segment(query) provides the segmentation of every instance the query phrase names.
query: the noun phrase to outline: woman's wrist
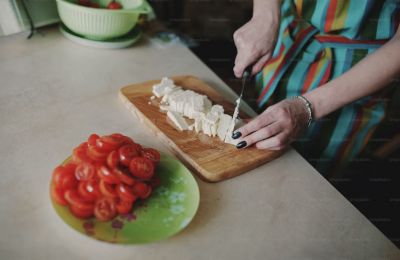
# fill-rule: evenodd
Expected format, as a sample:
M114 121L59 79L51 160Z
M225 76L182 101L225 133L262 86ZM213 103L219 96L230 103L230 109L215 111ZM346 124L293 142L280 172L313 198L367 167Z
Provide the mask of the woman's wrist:
M313 119L317 120L329 114L337 109L341 108L340 102L338 102L338 97L340 97L340 93L336 93L331 90L335 90L329 85L333 82L328 82L328 83L313 90L303 95L311 104L312 107ZM340 91L340 89L337 90Z
M280 12L280 0L254 0L253 13L252 20L261 20L265 23L275 25L279 24Z

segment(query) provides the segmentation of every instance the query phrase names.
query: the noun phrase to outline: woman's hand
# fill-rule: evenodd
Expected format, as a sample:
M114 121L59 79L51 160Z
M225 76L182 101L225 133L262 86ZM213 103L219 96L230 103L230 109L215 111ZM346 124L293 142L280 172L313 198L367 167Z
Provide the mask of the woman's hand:
M305 103L298 98L293 99L286 99L276 104L269 107L261 114L245 125L241 127L234 132L233 137L236 139L240 137L240 141L237 145L238 149L250 146L254 144L259 149L281 150L285 148L307 127L309 116Z
M253 75L261 71L264 65L271 57L275 46L279 25L279 7L273 8L274 4L269 4L267 10L260 15L255 15L261 10L254 10L255 13L250 21L240 28L234 33L233 37L237 50L237 55L235 61L234 72L236 77L240 78L247 66L254 64L252 72Z

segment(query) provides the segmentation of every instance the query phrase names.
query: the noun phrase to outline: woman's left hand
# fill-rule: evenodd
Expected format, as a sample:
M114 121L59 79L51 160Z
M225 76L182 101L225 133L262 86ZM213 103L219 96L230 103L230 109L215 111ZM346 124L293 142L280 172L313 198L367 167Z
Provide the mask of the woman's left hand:
M293 99L286 99L269 107L261 114L245 125L236 130L233 135L236 139L240 138L236 148L242 148L250 146L254 144L259 149L281 150L287 147L307 126L309 115L305 104L298 98Z

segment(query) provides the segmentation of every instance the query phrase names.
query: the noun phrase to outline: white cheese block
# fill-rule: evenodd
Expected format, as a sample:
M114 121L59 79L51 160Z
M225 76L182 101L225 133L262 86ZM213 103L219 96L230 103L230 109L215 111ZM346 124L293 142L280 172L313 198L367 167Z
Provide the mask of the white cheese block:
M172 111L168 111L167 113L168 119L169 117L174 124L175 124L178 129L182 131L184 130L188 130L188 126L189 127L186 121L181 114Z
M169 111L170 109L170 107L166 105L161 105L159 106L160 110L165 111Z
M220 117L218 125L217 134L221 141L224 141L225 139L226 134L229 128L230 124L232 120L232 118L231 116L226 114L222 114Z
M202 114L198 114L194 119L195 119L194 126L196 133L199 133L201 131L202 127Z
M217 124L215 123L216 124L212 124L210 128L211 128L211 136L214 137L217 135Z
M167 103L170 96L176 94L177 92L184 91L180 88L182 87L174 87L176 88L172 88L169 92L165 93L165 94L162 99L161 102L165 102Z
M220 105L213 105L211 108L210 113L214 114L219 116L220 115L224 113L224 110L222 106Z
M153 93L156 97L161 98L160 109L167 111L167 115L179 130L193 130L197 133L202 132L207 135L212 136L218 136L221 141L235 145L238 141L231 138L232 133L236 126L239 109L240 99L236 100L237 106L232 117L230 115L224 114L224 108L220 105L212 105L212 103L207 96L197 93L191 90L184 90L180 87L175 85L173 81L165 77L161 81L160 83L153 86ZM184 116L194 120L193 124L189 126L184 117ZM151 99L155 98L153 95Z
M228 143L230 140L232 135L235 128L236 122L237 117L238 119L240 103L240 99L239 97L236 101L237 105L236 106L233 114L232 119L229 126L225 139L225 143L226 142Z
M206 122L203 120L202 125L202 130L204 134L211 136L211 131L210 124Z
M225 139L225 143L231 144L236 146L239 142L241 140L239 139L234 139L230 136L232 135L226 135Z
M193 131L194 129L195 124L192 124L188 126L188 130Z
M166 77L164 77L159 84L154 85L153 88L153 94L159 98L170 92L176 88L176 87L173 81L170 79Z

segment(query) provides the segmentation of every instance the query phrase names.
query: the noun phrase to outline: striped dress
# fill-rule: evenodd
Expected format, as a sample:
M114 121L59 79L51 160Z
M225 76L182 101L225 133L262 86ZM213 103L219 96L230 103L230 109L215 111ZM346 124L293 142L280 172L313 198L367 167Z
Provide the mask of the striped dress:
M367 55L373 52L388 40L395 34L400 18L400 0L284 0L281 7L281 23L276 46L271 60L267 62L263 69L256 77L256 86L259 93L257 101L260 111L264 110L267 106L289 97L300 95L312 90L341 75ZM378 124L384 119L386 103L383 97L387 89L376 94L358 100L348 105L324 118L314 122L307 130L294 144L295 148L321 173L328 177L339 171L350 161L362 151Z

